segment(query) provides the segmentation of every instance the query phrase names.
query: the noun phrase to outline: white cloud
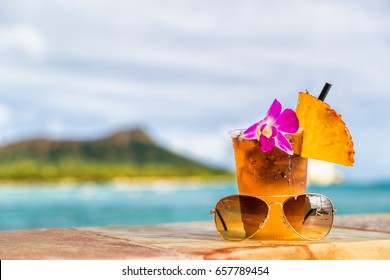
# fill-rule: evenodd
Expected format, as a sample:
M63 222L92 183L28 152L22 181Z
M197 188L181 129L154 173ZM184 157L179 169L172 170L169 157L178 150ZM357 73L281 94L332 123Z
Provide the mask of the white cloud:
M32 26L28 25L13 25L15 26L0 27L0 52L18 51L32 57L40 57L47 52L47 43L44 37L40 31L36 28Z
M230 137L227 129L223 126L213 131L205 130L200 133L196 131L192 131L191 127L183 128L177 128L173 127L166 127L165 129L157 131L156 136L159 141L165 146L175 151L208 163L230 168L234 167L233 162L233 152Z
M4 125L9 123L11 120L11 115L12 115L10 110L5 106L1 104L0 105L0 125Z

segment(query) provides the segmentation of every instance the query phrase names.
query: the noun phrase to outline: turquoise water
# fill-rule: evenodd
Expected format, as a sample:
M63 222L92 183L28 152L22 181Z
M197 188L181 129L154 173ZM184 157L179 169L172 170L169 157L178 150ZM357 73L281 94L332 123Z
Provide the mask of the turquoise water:
M213 219L209 212L221 197L238 192L235 182L187 182L154 181L154 182L95 184L28 185L24 186L12 185L0 187L0 230L58 227L63 228L89 226L124 225L136 225L177 222L208 220ZM327 187L308 186L308 192L324 193L333 201L338 214L379 213L390 213L390 182L363 183L359 182Z

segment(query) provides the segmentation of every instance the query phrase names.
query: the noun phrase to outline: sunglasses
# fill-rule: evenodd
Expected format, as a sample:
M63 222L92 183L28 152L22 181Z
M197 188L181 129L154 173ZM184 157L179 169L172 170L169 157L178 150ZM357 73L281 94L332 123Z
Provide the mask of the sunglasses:
M256 239L272 239L272 235L277 236L277 232L280 230L277 225L278 223L287 228L297 237L309 240L319 240L325 237L330 231L332 227L335 210L330 199L320 194L307 193L296 195L268 196L260 197L248 195L231 195L220 199L209 213L214 214L214 219L217 230L224 239L231 241L239 241L253 237ZM271 209L271 205L279 205L279 209ZM283 213L279 215L281 209ZM267 223L269 225L266 231ZM262 236L262 228L264 232Z

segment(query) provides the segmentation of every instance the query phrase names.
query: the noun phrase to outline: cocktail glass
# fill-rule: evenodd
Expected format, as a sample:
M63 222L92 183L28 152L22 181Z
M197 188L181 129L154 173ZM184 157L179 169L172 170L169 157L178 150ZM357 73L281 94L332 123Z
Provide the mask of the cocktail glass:
M234 152L238 189L239 193L248 195L259 196L269 204L269 211L267 219L253 239L271 240L299 239L295 231L290 226L285 219L281 205L285 199L287 195L301 194L306 192L307 174L307 158L300 157L300 152L303 134L303 130L301 128L297 133L286 136L292 145L294 154L290 155L276 147L268 152L263 152L259 147L258 139L252 140L244 139L241 135L244 130L233 130L229 132L232 138ZM302 207L297 209L297 219L289 219L294 228L299 231L302 222L299 217L303 217L305 209L304 203ZM245 205L241 205L242 211L245 211Z

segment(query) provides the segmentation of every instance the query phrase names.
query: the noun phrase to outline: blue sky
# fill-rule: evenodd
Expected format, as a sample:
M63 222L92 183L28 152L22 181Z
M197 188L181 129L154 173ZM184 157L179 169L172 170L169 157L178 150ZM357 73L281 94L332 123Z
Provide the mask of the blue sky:
M326 81L334 84L326 100L343 117L353 137L356 152L355 167L339 167L349 178L389 178L390 154L387 144L390 140L390 6L388 1L307 1L254 1L238 0L216 1L197 0L187 1L102 1L1 0L0 5L0 144L27 137L42 136L57 138L96 138L117 130L139 126L144 127L160 144L206 162L226 166L233 166L231 146L227 133L228 129L245 127L262 118L274 98L278 98L285 107L295 108L298 91L308 90L317 96Z

